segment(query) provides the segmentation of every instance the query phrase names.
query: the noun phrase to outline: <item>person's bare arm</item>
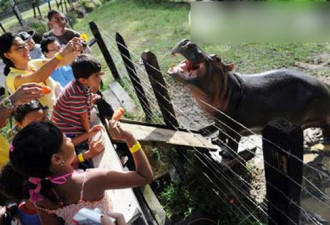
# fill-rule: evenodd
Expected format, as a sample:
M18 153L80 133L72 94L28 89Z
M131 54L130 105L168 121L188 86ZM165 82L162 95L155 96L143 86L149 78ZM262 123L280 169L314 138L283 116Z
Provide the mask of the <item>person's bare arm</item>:
M18 89L18 90L8 97L11 101L14 106L19 106L19 105L27 103L34 99L37 99L43 96L45 96L44 95L41 90L41 85L34 83L28 83L23 85ZM14 108L10 109L6 108L2 103L1 101L0 106L0 127L1 127L5 126L9 117L14 110Z
M95 185L102 187L103 190L111 189L115 189L135 187L144 185L152 181L153 175L151 167L147 158L145 154L142 149L132 154L134 160L136 171L121 172L109 170L98 170L92 171L96 173L92 182L95 182ZM128 131L121 129L120 124L118 121L111 120L109 123L109 129L110 135L114 138L118 140L124 140L127 144L129 148L133 146L137 141L133 135Z
M100 125L96 125L94 126L88 131L87 131L80 135L76 137L72 138L71 139L72 143L75 145L76 145L89 139L90 136L93 135L100 130L104 128Z
M87 111L83 113L80 115L80 116L83 127L85 131L89 131L90 127L89 118L88 120L88 115Z
M57 225L61 224L59 218L54 214L49 214L42 210L38 209L37 212L38 210L38 214L40 218L40 220L42 225Z
M104 143L102 141L98 141L89 144L89 149L81 154L82 154L84 160L88 160L91 159L101 153L104 149ZM72 163L74 165L78 165L79 163L79 159L77 155Z
M43 66L33 73L26 75L22 75L16 76L14 80L14 84L15 88L17 88L21 86L21 85L25 83L34 82L38 83L43 82L50 76L57 67L60 67L68 64L78 55L82 48L81 44L79 43L80 39L79 38L75 38L68 42L68 43L64 49L59 53L63 58L64 59L60 60L59 59L55 57L47 61Z

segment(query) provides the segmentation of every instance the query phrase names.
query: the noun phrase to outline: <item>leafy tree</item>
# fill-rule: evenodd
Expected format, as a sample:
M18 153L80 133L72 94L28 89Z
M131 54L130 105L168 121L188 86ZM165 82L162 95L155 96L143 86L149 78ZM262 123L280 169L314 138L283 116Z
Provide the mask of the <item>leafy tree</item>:
M12 7L13 3L12 0L0 0L0 10L4 12L8 9Z

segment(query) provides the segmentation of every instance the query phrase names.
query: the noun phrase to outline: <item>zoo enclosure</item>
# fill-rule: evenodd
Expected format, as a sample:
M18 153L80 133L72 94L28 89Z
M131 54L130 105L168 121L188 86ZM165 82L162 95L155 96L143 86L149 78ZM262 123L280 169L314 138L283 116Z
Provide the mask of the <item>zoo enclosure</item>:
M263 147L264 151L267 193L266 198L268 202L267 212L269 224L299 224L299 214L306 211L300 206L300 195L302 188L303 150L303 133L302 129L283 120L276 120L269 123L265 128L263 132ZM157 58L152 52L148 51L142 53L141 58L150 82L153 92L166 127L173 129L182 130L179 126L180 121L176 119L174 108L170 99L167 88L158 64ZM117 32L115 40L119 52L138 99L144 112L146 121L150 121L153 113L144 89L139 77L137 75L135 64L131 58L131 54L122 36ZM100 32L95 23L90 22L90 27L95 38L94 41L97 42L111 72L116 80L121 79L112 57L104 42ZM202 156L205 163L213 166L214 169L220 169L214 163L208 152L204 152ZM184 154L181 147L178 151L179 156ZM184 175L184 171L176 171L180 174ZM234 157L240 158L239 154ZM195 149L198 154L199 149ZM241 158L241 162L246 162ZM192 145L190 149L194 149ZM182 129L187 131L188 129Z

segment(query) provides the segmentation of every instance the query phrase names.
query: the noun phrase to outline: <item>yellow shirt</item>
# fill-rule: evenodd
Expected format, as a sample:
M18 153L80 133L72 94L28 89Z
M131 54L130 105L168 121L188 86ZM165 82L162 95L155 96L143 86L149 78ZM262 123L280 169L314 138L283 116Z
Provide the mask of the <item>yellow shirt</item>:
M5 164L9 162L9 144L7 140L1 135L3 134L0 134L0 168L2 168Z
M55 91L57 84L51 77L50 77L45 80L45 81L40 83L41 85L45 85L51 88L51 93L46 95L38 100L44 106L48 106L51 113L56 100L56 96ZM20 75L27 75L31 74L31 72L27 70L21 70L11 67L10 72L7 76L5 82L7 88L10 93L12 93L17 90L16 89L14 83L15 78ZM46 63L48 61L41 59L37 59L35 60L30 60L28 63L29 69L35 72L36 71Z

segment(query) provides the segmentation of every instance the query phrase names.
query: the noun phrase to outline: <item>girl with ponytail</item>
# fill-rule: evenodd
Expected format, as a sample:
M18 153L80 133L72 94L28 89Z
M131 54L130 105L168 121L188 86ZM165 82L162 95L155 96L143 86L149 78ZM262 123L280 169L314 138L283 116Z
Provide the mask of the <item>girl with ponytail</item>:
M71 166L71 164L75 157L74 147L70 139L65 136L56 126L49 122L33 122L21 130L15 137L12 143L10 154L10 164L5 167L0 177L0 186L7 194L17 198L28 198L35 204L41 219L41 223L49 225L60 224L62 218L66 224L74 224L73 217L81 208L86 207L92 209L99 208L104 214L117 219L117 225L125 225L126 223L122 215L110 211L111 205L105 195L104 191L108 189L129 188L144 185L152 180L152 171L149 163L140 145L129 131L124 130L120 127L119 122L111 120L109 124L109 132L114 138L123 140L130 147L135 163L136 171L121 172L104 169L90 169L82 173L75 172Z

